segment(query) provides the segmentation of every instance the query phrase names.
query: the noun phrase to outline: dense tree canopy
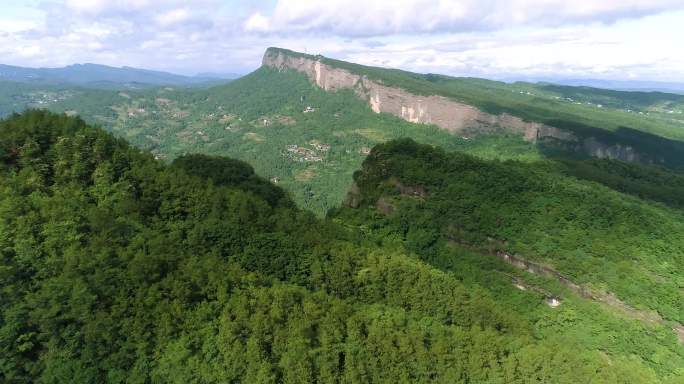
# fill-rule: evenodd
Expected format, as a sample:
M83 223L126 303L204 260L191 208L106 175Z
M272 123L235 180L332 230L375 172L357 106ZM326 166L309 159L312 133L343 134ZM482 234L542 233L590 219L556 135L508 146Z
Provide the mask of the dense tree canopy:
M169 166L78 119L39 111L31 111L0 121L0 380L4 383L165 383L312 383L422 382L469 383L635 383L678 382L684 358L663 331L605 313L600 307L579 300L559 312L543 306L535 293L516 292L502 299L496 282L466 280L467 271L446 271L423 262L400 247L379 247L375 240L343 222L319 219L292 206L283 191L254 176L249 166L233 160L189 155ZM607 337L592 336L584 343L563 329L593 333L604 328ZM585 327L582 314L598 322ZM658 349L644 340L661 340Z
M592 284L598 289L608 289L637 307L656 310L667 319L684 322L684 297L681 290L684 273L684 217L682 212L615 192L598 184L564 176L553 167L509 161L504 162L483 160L458 152L448 153L443 150L404 139L376 146L364 163L363 169L354 175L363 205L375 208L382 197L381 203L394 208L392 214L368 218L361 211L363 219L390 228L414 244L414 250L424 253L433 251L446 241L479 246L492 246L549 264L580 283ZM603 180L608 173L620 178L613 165L604 172L596 171L584 178ZM583 169L573 171L591 173L591 163ZM647 185L647 178L633 177ZM420 197L409 192L420 189Z

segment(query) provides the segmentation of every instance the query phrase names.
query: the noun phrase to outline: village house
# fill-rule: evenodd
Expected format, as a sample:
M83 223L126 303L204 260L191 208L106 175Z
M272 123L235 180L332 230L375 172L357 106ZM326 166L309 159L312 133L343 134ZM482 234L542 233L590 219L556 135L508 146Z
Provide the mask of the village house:
M314 142L310 142L311 146L316 150L326 152L330 150L331 146L329 144Z

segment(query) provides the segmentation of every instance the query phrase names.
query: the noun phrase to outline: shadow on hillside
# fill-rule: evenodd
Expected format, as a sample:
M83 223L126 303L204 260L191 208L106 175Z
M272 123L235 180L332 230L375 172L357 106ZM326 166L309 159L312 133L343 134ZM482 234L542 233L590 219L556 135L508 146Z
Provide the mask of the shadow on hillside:
M571 131L580 139L578 143L569 143L551 139L543 140L539 143L539 150L545 157L556 160L563 165L562 172L568 176L599 183L614 190L644 199L656 201L678 209L684 208L684 142L672 140L626 127L621 127L615 131L609 131L562 121L553 121L548 124ZM625 161L625 154L633 154L638 161ZM591 155L601 149L603 158Z
M618 91L614 90L580 86L581 87L550 84L541 87L542 90L559 94L563 97L570 97L578 100L583 97L603 97L614 98L616 102L621 101L625 103L639 107L646 107L655 104L665 102L680 102L684 101L684 96L676 94L660 92L624 91Z
M540 150L546 157L553 158L569 155L573 158L588 158L593 156L592 151L597 152L600 148L606 157L612 158L616 157L605 153L622 153L633 152L640 162L646 164L657 164L674 170L684 170L684 142L669 139L628 127L620 127L615 132L563 120L552 120L545 123L571 132L580 140L576 143L565 143L554 140L543 140L539 146ZM618 160L626 160L621 158L617 157Z

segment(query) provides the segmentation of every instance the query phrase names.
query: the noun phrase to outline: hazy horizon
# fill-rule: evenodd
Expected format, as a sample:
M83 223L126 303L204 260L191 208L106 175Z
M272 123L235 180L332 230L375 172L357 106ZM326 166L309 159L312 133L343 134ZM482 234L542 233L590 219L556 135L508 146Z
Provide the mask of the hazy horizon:
M612 87L604 86L604 88L613 89L629 89L628 84L635 84L634 90L659 90L680 93L684 91L684 82L673 82L653 80L637 80L633 79L621 80L593 78L585 77L571 78L544 76L538 77L534 77L522 75L517 76L512 75L510 76L479 76L481 78L509 83L518 82L536 82L540 83L547 82L569 85L586 85L601 88L600 82L614 83L624 83L622 87ZM235 79L249 74L251 71L243 73L209 71L188 74L149 68L135 67L125 65L121 66L110 66L106 64L98 63L84 62L82 63L73 63L58 67L31 67L15 66L22 68L42 70L47 69L60 69L73 66L86 65L104 66L119 69L130 69L148 71L156 71L173 75L192 77L199 77L231 79ZM657 85L670 86L662 89L656 89ZM1 62L0 65L8 65ZM640 83L644 86L639 87ZM256 66L253 70L257 70Z
M584 0L568 3L558 0L524 0L481 2L470 0L429 2L422 0L401 0L389 7L381 2L344 1L336 0L327 2L280 0L243 3L238 1L198 0L190 6L179 0L152 1L148 0L22 0L0 6L0 35L2 64L26 67L60 67L81 63L92 63L118 67L125 66L188 75L203 73L224 73L247 74L258 67L264 50L271 45L368 65L397 68L418 72L497 79L584 79L684 83L684 56L678 36L684 35L684 2L669 0L644 1L632 0L596 2Z

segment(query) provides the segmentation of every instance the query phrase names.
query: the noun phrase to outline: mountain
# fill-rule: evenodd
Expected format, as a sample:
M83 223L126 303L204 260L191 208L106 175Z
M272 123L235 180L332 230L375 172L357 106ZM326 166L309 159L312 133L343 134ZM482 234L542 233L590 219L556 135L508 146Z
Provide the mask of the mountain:
M203 72L195 75L195 77L201 78L218 79L224 79L231 80L236 79L242 76L241 74L233 73L227 73L207 72Z
M660 188L629 175L668 174L684 166L684 97L676 94L614 91L593 88L524 83L510 84L488 80L413 73L391 69L371 67L271 47L265 53L262 66L253 72L229 83L204 89L176 87L155 87L146 89L118 91L69 87L49 87L22 84L0 88L0 112L22 111L26 106L80 115L89 123L96 124L168 161L189 152L238 158L251 164L257 173L288 190L297 204L322 216L330 209L337 207L352 183L352 176L372 147L388 140L410 137L419 142L468 153L485 159L518 160L556 165L557 160L571 160L577 177L590 178L620 190L639 190L652 198L677 201L666 182ZM632 163L618 166L610 160ZM594 163L593 158L605 159Z
M189 77L165 72L127 67L119 68L96 64L75 64L60 68L28 68L5 65L0 65L0 81L8 81L35 84L68 85L74 85L101 88L138 88L162 85L189 86L203 85L214 82L222 81L226 78L206 76Z
M456 78L431 74L423 75L398 70L370 67L270 47L264 56L263 65L279 70L295 70L303 73L318 86L326 90L350 89L367 102L374 112L392 114L410 122L435 125L446 130L459 133L477 133L499 127L521 135L528 141L541 142L552 147L581 152L597 157L684 166L684 149L680 140L684 140L683 120L651 122L633 118L632 114L651 113L635 106L633 110L628 108L618 111L605 109L603 104L567 97L559 92L551 92L544 86L534 87L524 84L509 85L482 79ZM652 102L648 107L659 107L659 113L682 115L684 96L663 94L653 97L638 95L635 99L649 97Z
M437 127L411 123L387 114L376 114L351 92L330 93L312 85L304 75L293 72L280 72L264 67L226 85L205 90L169 89L164 88L122 93L87 90L72 94L46 107L58 112L77 113L88 121L102 126L140 147L149 149L161 159L171 160L187 152L236 157L253 165L258 173L290 191L297 204L321 215L338 205L352 181L352 174L375 144L391 139L409 136L431 144L466 150L489 156L539 158L532 145L513 135L479 135L470 138L452 134Z
M671 321L684 340L684 303L677 276L684 276L684 244L677 235L684 230L684 211L648 200L629 191L619 193L597 183L579 180L562 167L544 167L516 162L500 162L484 160L458 152L446 152L441 149L404 139L376 146L354 177L355 182L347 199L348 210L341 211L361 218L358 224L381 229L383 237L404 239L414 251L433 263L449 263L447 249L455 244L461 244L502 256L519 255L511 264L520 261L523 269L543 272L581 294L627 310L628 306L617 299L624 299L633 307L629 311L650 321L667 323ZM671 174L652 184L670 183L678 186L677 196L684 192L684 177L680 174Z
M628 81L593 79L569 79L554 78L550 79L531 79L527 81L539 82L570 86L580 86L613 90L624 91L656 92L669 93L684 94L684 83L671 82L653 81L627 80Z
M332 211L329 219L319 218L294 206L286 191L257 176L248 164L234 159L203 155L185 155L167 164L76 117L34 110L0 120L0 379L3 383L188 382L310 383L315 382L386 383L406 382L485 383L679 383L684 375L684 350L673 330L681 316L682 212L562 175L560 169L518 161L490 161L401 139L376 146L355 175L348 206ZM568 276L528 272L554 269ZM518 268L523 256L529 258L525 270Z

